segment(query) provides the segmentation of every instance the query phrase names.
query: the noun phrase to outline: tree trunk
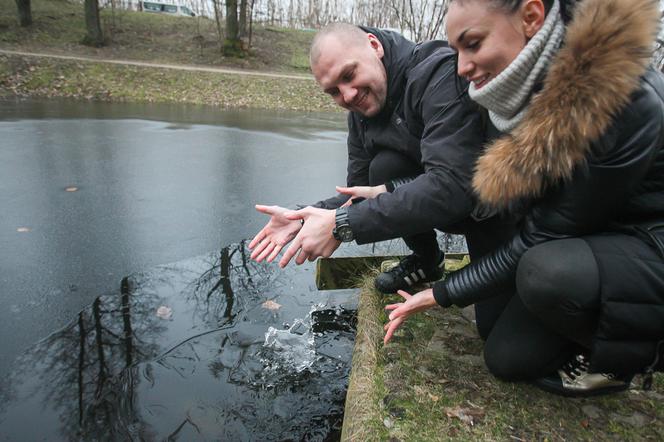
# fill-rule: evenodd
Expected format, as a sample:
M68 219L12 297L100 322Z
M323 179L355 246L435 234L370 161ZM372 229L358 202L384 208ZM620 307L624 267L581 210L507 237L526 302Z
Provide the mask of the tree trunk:
M218 40L220 47L221 52L223 52L223 36L221 23L222 17L222 12L220 8L219 0L213 0L214 11L217 30Z
M241 38L245 37L247 34L247 0L241 0L239 7L239 33L238 37Z
M17 7L18 11L18 15L19 23L21 27L26 27L32 25L31 4L30 0L16 0Z
M242 56L243 54L241 43L239 36L238 11L238 4L237 0L226 0L226 37L224 43L224 54L230 56Z
M84 5L86 29L87 33L83 40L84 44L97 47L103 46L104 42L103 35L100 23L98 0L85 0Z

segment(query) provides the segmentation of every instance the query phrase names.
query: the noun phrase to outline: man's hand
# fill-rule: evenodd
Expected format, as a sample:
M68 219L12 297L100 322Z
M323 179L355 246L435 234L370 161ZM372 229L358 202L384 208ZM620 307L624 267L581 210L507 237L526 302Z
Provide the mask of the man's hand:
M393 311L389 315L389 322L383 327L386 332L384 338L384 344L387 344L393 336L398 327L402 325L409 316L415 313L429 309L437 304L433 295L433 289L427 289L412 295L400 289L397 293L405 299L405 302L387 305L384 309Z
M340 246L340 241L334 239L332 232L335 226L335 210L330 210L308 207L294 212L290 212L285 215L288 219L295 220L299 223L299 220L304 220L304 225L282 257L279 263L280 267L285 267L296 254L295 262L299 265L303 263L307 260L312 261L319 257L328 257Z
M362 186L344 187L336 186L336 189L339 193L351 196L351 200L357 198L362 198L369 199L374 198L382 193L387 192L386 185L380 185L378 186Z
M297 234L300 230L302 226L300 220L291 220L284 216L291 210L278 206L273 206L255 205L257 211L269 215L270 219L263 229L253 238L248 247L252 250L251 256L257 263L267 258L267 262L272 262L278 255L284 246L290 242Z

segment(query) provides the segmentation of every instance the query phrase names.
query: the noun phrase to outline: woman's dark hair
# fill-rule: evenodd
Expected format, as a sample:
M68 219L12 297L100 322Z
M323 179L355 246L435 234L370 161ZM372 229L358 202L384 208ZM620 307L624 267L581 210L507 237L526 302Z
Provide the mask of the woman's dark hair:
M521 5L524 0L484 0L488 3L495 7L503 10L509 13L515 13ZM568 22L571 17L573 7L577 0L560 0L561 12L564 22ZM554 0L542 0L547 14L553 5ZM464 0L452 0L460 3Z

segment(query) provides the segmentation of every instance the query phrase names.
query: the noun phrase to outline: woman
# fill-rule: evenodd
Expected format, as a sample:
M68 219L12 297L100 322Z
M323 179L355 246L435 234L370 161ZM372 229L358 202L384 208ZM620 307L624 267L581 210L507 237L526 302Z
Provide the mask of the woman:
M627 388L633 375L664 368L664 345L664 79L647 65L657 29L659 13L656 0L581 0L573 9L557 0L452 0L447 17L447 36L458 53L458 74L471 80L470 97L488 109L491 122L505 134L487 147L477 166L473 184L481 204L504 210L523 210L524 216L519 233L510 241L432 288L413 295L400 291L406 302L386 306L391 311L384 339L386 343L410 314L435 306L463 306L485 300L509 287L516 293L494 325L484 346L487 366L498 377L508 380L533 380L543 388L564 395L600 394Z

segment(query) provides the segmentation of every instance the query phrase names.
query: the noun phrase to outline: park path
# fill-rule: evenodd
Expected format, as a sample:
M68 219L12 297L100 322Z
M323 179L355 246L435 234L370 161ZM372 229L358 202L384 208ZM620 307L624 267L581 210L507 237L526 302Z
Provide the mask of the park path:
M48 53L42 53L11 50L0 49L0 54L33 57L52 58L66 60L114 64L177 70L207 72L237 75L244 75L262 77L289 79L310 80L314 80L313 76L309 75L288 74L273 72L266 72L228 68L221 68L204 66L155 63L131 60L98 58L90 56L68 55Z

